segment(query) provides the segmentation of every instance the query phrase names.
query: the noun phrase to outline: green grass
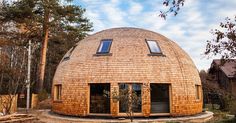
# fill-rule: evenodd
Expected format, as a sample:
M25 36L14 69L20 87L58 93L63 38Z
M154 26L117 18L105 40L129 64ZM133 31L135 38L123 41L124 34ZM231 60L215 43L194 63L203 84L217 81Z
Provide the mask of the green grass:
M234 119L225 119L215 122L218 123L236 123L236 118L232 118Z
M214 113L214 117L209 121L206 123L236 123L236 118L233 118L228 116L230 113L226 111L223 111L219 110L219 106L216 104L214 104L214 109L211 104L206 104L205 107L206 109Z

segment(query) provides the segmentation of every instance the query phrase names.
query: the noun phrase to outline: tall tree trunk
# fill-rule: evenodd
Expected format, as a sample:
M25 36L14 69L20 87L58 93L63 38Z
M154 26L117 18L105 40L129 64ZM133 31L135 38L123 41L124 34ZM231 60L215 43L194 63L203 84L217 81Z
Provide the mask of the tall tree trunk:
M47 47L48 43L49 29L49 9L47 8L45 8L43 27L43 38L41 50L41 55L40 53L41 57L40 62L39 73L40 71L39 76L38 91L38 93L42 91L43 89L44 78L45 74L46 58Z

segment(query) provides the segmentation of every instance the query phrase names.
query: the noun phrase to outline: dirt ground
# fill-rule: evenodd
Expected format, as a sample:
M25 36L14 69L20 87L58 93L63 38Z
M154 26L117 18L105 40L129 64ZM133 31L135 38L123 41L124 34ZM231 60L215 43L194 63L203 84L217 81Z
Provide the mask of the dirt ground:
M128 119L97 119L85 118L81 118L70 116L64 116L53 113L48 109L44 109L42 110L31 110L27 112L24 110L20 110L22 111L18 113L27 113L34 116L36 119L27 123L76 123L81 122L85 123L90 122L102 123L107 122L119 122L126 123L131 121ZM212 112L207 112L209 113L205 113L194 116L190 116L174 118L168 117L170 118L166 118L148 119L135 119L134 122L137 123L137 122L142 123L147 123L145 122L152 123L163 123L168 122L179 123L187 123L191 121L192 122L197 122L199 123L204 121L204 122L209 120L213 114ZM177 119L177 122L176 121Z
M56 114L51 112L50 109L37 109L26 111L26 109L18 109L18 112L14 114L9 115L2 117L0 117L0 122L6 123L76 123L81 122L85 123L89 122L102 123L106 122L121 123L119 122L126 123L131 121L128 118L124 119L119 118L121 119L95 118L83 118L70 116L60 115ZM203 113L192 116L178 117L169 117L149 118L139 118L134 120L135 123L147 123L145 122L152 123L166 123L164 122L172 123L183 123L194 122L196 123L205 122L212 118L213 117L213 113L211 112L203 112Z
M75 123L75 122L67 120L65 119L67 118L63 119L60 119L52 118L44 115L42 114L49 111L44 109L40 110L31 110L27 112L25 109L22 110L17 113L23 113L33 115L35 118L35 120L27 121L25 122L32 123ZM80 121L75 121L78 122Z

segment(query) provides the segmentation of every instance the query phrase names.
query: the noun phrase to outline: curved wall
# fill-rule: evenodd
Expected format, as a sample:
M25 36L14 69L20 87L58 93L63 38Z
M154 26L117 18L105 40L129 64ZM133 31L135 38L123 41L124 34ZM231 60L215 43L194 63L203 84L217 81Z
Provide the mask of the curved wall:
M119 89L118 84L121 83L140 83L147 86L142 86L142 112L136 115L142 116L161 115L163 114L151 114L150 84L157 83L169 84L170 111L168 115L175 116L190 115L200 113L202 110L202 97L201 84L198 72L192 60L177 44L165 37L157 33L141 29L133 28L115 28L102 31L94 34L77 43L77 45L71 54L70 58L66 60L62 60L57 69L53 80L52 97L55 96L55 85L61 85L62 89L60 101L54 99L52 109L53 111L61 114L84 116L91 114L89 110L90 94L90 84L97 83L110 83L110 89L111 93ZM97 55L96 53L102 39L112 39L112 43L109 55ZM163 54L164 55L150 55L149 49L145 40L156 40ZM110 104L110 116L120 116L124 114L119 113L119 107L118 102L116 102L111 99ZM199 92L200 98L196 100L196 86L200 87Z

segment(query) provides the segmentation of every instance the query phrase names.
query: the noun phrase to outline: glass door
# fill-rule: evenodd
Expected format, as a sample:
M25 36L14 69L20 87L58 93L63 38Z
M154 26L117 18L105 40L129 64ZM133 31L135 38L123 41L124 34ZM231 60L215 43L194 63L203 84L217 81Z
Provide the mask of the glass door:
M151 84L151 113L168 113L170 112L169 101L169 84Z
M110 113L110 84L90 84L90 113L103 113L107 114Z

